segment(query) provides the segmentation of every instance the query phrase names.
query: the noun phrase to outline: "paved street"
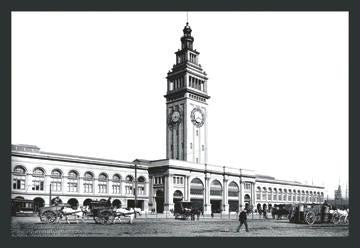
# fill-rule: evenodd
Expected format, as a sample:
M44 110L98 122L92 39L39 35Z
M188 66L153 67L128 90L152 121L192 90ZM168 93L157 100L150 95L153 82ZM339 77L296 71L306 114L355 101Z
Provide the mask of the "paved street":
M243 228L238 234L236 229L239 222L235 219L203 218L198 221L182 220L176 220L172 218L141 218L135 219L133 224L121 223L106 225L95 224L92 219L86 220L86 223L77 223L73 222L70 224L63 223L57 224L41 224L38 217L13 217L11 227L12 236L42 236L40 237L57 236L75 237L82 236L105 236L109 237L126 236L184 236L188 237L211 236L293 236L348 236L348 225L320 224L315 224L311 226L303 224L293 224L288 222L288 220L277 220L250 219L248 221L250 232L247 234Z

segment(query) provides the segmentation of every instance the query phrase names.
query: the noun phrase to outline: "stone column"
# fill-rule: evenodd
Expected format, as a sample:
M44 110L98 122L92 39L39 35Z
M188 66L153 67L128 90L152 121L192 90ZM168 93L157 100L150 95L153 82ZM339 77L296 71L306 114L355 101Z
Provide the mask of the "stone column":
M205 178L205 182L204 197L204 213L209 214L211 213L210 195L210 176L209 178L206 174Z
M153 183L154 177L152 176L150 176L149 179L147 190L148 191L147 194L149 201L149 205L152 209L153 203L153 199L154 201L153 197L154 193L153 192Z
M95 196L96 194L100 194L98 192L98 179L96 178L94 178L94 192Z
M245 206L244 199L244 187L241 177L240 179L240 184L239 199L239 211L242 211L243 210Z
M228 179L224 177L223 182L223 207L222 211L223 213L227 213L229 212L228 195L228 184L227 186Z
M166 175L165 178L164 196L165 197L164 202L164 212L166 212L170 213L170 210L174 208L173 200L173 196L172 194L173 190L172 183L172 175Z
M186 176L187 180L187 200L190 201L191 200L190 196L191 192L190 189L191 191L191 183L189 179L190 179L190 176Z
M84 192L84 184L83 186L84 182L84 181L82 177L79 177L78 182L78 193L80 193L80 194Z
M250 185L252 185L252 189L251 194L252 192L251 196L252 194L251 199L251 203L255 209L256 200L255 189L256 191L255 186L255 182L254 182Z

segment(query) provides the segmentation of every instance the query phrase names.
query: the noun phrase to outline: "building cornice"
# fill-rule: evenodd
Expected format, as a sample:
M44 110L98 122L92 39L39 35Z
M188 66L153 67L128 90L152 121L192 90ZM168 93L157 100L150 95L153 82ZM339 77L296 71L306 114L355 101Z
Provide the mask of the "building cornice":
M11 156L27 158L34 159L49 160L53 161L64 162L84 164L88 164L100 166L107 166L121 168L129 168L133 169L135 164L134 162L129 162L113 160L104 159L87 157L70 155L43 152L37 153L20 152L16 151L12 151ZM137 169L142 170L146 170L149 168L145 165L138 165Z

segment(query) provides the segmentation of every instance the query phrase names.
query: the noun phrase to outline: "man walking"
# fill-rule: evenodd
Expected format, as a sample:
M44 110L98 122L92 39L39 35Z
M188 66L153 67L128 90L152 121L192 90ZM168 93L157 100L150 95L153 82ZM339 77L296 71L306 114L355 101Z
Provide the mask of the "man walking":
M237 232L239 232L242 225L244 224L245 226L246 232L249 232L247 222L247 215L246 210L245 212L244 210L240 212L239 217L240 224L237 229Z

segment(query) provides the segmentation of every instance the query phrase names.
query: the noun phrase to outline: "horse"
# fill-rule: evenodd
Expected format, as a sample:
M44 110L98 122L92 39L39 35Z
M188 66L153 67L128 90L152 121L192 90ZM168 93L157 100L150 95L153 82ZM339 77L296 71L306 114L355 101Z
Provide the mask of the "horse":
M334 210L330 210L330 215L331 213L333 217L332 220L334 224L339 224L340 222L347 223L348 221L349 211L347 210L343 210L338 209Z
M89 206L84 206L86 207L80 206L79 206L75 209L74 209L70 207L64 207L60 210L61 212L61 218L64 217L67 223L70 224L69 219L68 221L68 216L74 216L76 220L76 223L78 223L78 219L79 219L84 223L85 223L84 218L89 211ZM59 220L58 221L59 223Z
M129 223L132 224L133 222L133 220L136 214L139 214L141 217L141 209L139 208L131 208L128 210L124 208L119 208L115 209L115 211L116 215L114 221L119 221L120 223L120 218L123 217L129 217Z

